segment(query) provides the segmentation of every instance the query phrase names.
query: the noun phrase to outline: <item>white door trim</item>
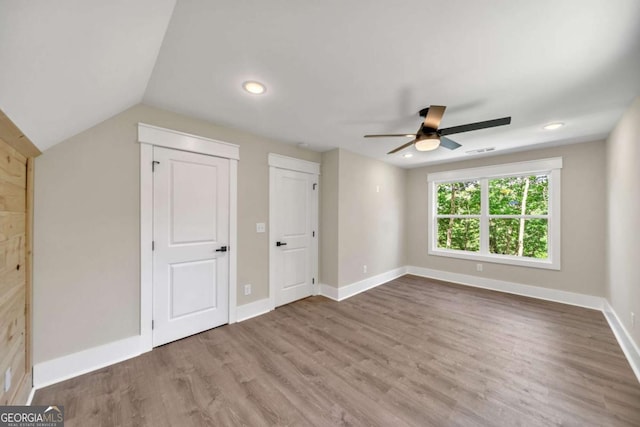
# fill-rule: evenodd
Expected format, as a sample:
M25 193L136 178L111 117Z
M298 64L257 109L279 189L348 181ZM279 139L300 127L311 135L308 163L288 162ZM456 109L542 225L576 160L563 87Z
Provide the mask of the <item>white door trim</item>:
M269 297L271 310L275 309L276 305L275 300L276 280L273 265L273 260L275 259L276 237L271 231L274 229L275 207L272 202L275 198L275 169L285 169L314 175L316 184L314 194L312 198L312 226L316 233L311 245L313 266L312 264L312 272L315 279L315 283L312 288L312 295L318 295L320 287L318 276L318 249L319 233L318 222L319 200L319 186L320 164L318 163L271 153L268 154L269 173Z
M295 158L272 153L269 153L268 158L268 163L270 167L274 167L312 174L320 175L320 164L318 163Z
M140 145L140 266L141 270L140 283L140 328L141 352L151 351L153 347L152 327L153 311L153 256L151 243L153 239L153 176L152 172L153 150L154 145L163 147L226 158L230 159L229 177L230 187L229 245L230 249L229 254L229 323L235 323L237 318L237 211L237 168L239 157L239 146L228 143L149 125L142 123L138 123L138 141Z
M234 144L173 130L142 123L138 123L138 142L143 143L197 153L210 155L225 158L239 160L239 146Z

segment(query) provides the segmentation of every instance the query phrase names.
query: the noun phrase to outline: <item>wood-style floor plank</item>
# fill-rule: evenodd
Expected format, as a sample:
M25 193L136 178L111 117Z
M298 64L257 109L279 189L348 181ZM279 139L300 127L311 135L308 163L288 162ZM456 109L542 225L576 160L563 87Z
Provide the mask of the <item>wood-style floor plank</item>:
M64 404L67 425L138 426L327 426L331 425L416 426L640 426L640 386L601 312L597 311L436 281L408 275L339 303L316 296L280 308L270 313L238 324L225 326L154 349L142 356L36 391L34 405Z

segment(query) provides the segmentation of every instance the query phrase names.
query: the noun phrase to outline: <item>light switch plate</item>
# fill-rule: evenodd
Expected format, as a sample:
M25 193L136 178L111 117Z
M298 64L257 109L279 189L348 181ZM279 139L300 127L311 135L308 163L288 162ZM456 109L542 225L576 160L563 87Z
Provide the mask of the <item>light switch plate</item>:
M264 223L256 223L256 232L258 233L262 233L266 232L266 224Z

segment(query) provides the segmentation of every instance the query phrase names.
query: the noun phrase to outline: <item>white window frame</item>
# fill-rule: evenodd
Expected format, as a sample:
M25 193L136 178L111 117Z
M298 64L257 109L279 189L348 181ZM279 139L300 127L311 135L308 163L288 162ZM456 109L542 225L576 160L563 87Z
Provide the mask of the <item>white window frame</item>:
M562 157L545 159L466 169L446 171L428 174L428 255L450 257L478 261L557 270L561 269L561 231L560 227L561 215L561 179ZM549 175L548 238L547 259L541 259L489 253L489 214L488 183L490 179L515 176L538 175ZM481 186L480 247L478 252L439 248L437 244L437 199L436 195L437 185L442 183L471 181L478 180Z

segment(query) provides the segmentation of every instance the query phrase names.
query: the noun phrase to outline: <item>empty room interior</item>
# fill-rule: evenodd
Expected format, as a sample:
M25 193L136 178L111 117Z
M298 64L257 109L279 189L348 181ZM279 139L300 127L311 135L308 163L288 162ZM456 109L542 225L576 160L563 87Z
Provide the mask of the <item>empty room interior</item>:
M299 425L454 426L640 426L640 5L637 0L324 1L80 0L38 1L0 0L0 426L30 411L75 426Z

